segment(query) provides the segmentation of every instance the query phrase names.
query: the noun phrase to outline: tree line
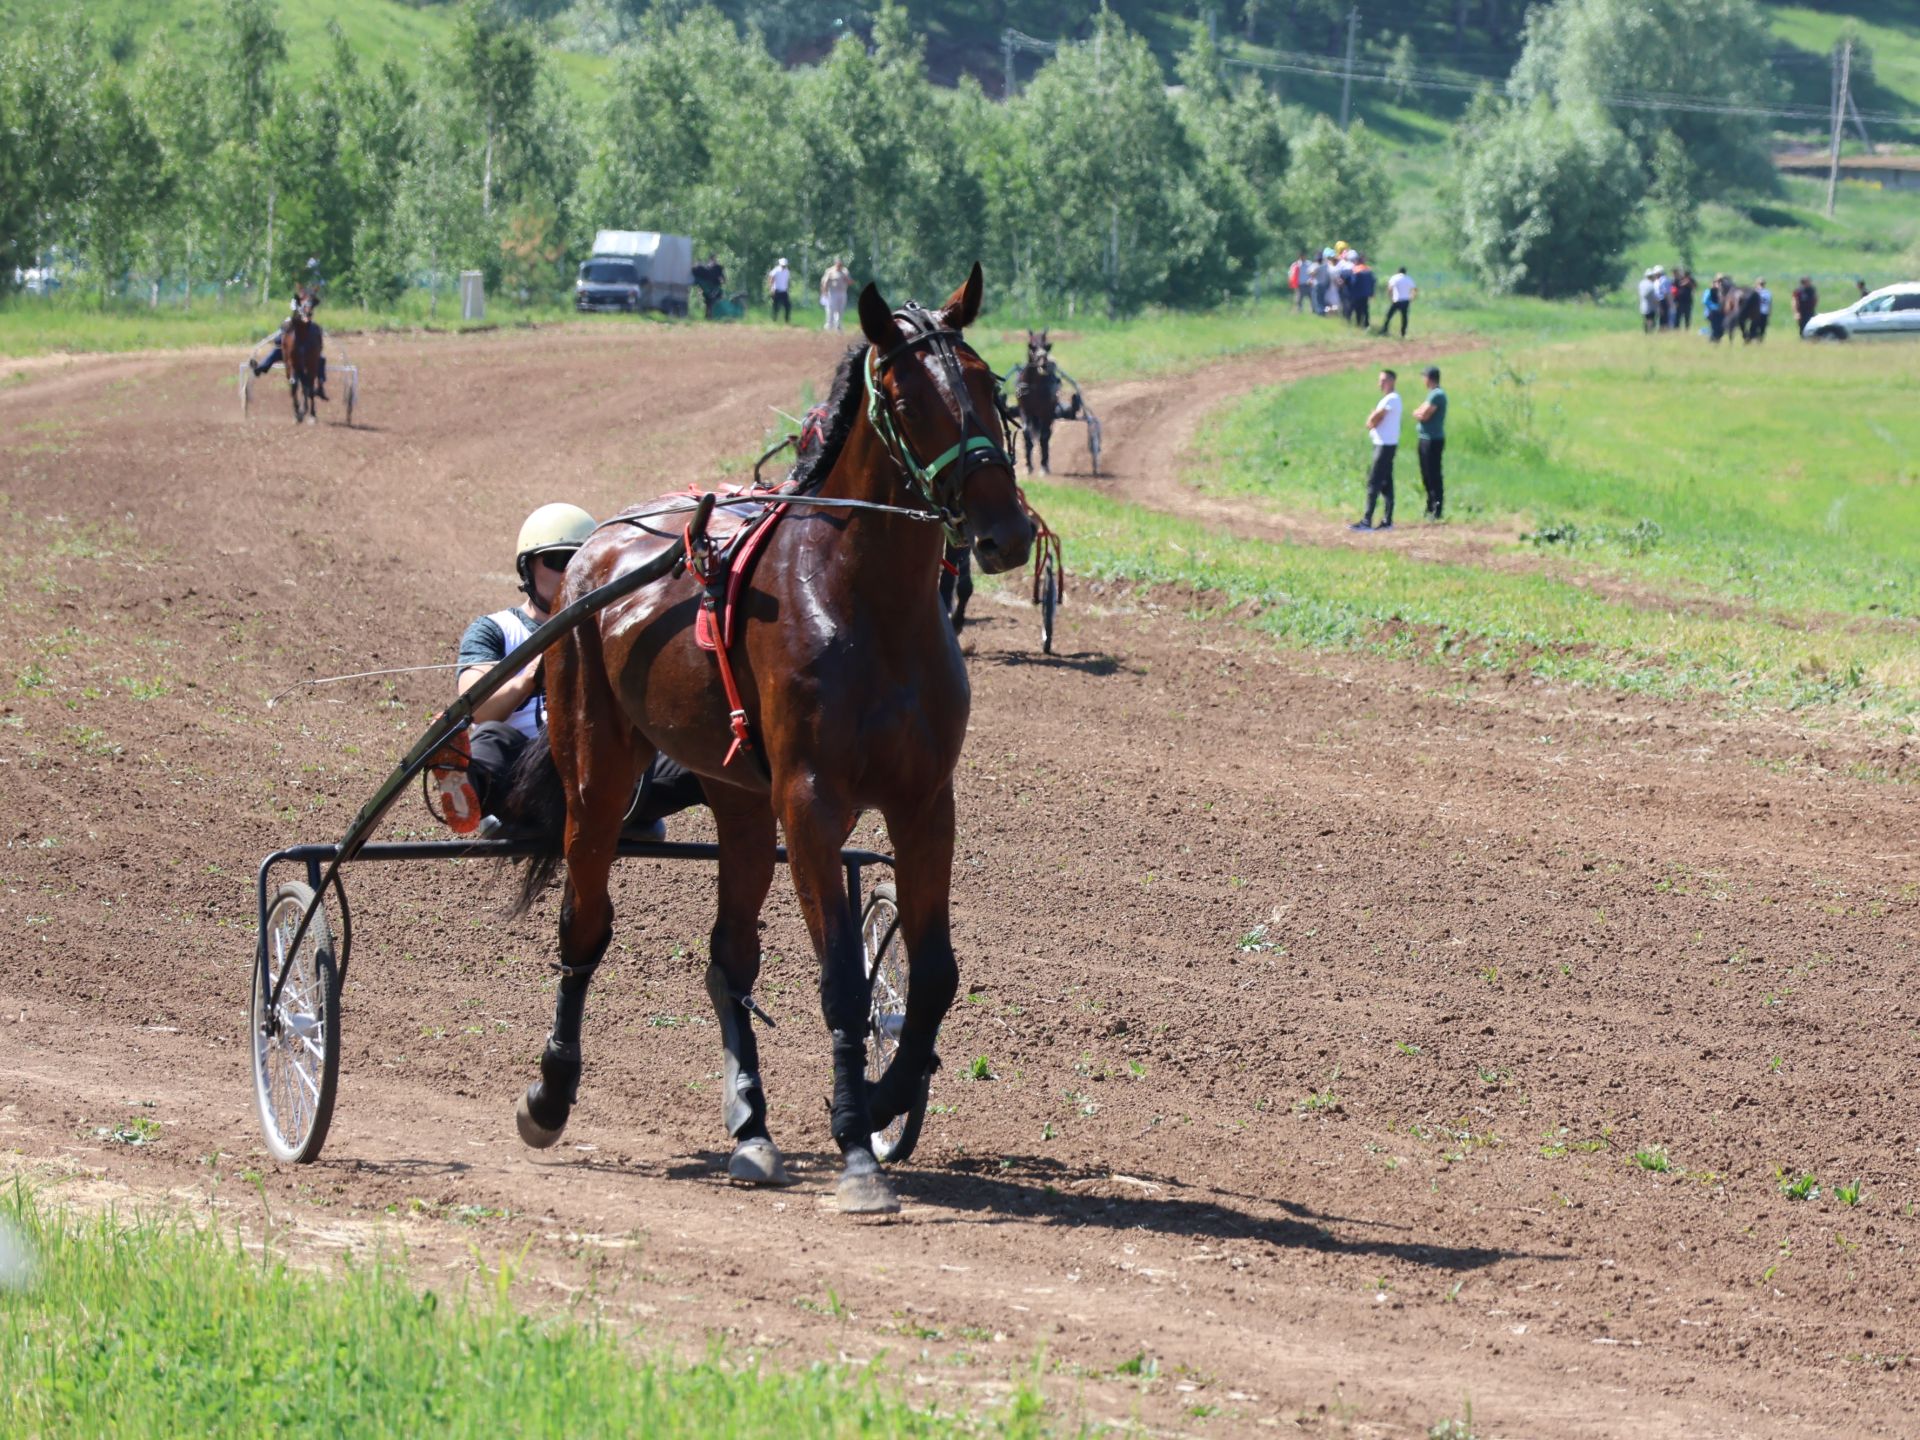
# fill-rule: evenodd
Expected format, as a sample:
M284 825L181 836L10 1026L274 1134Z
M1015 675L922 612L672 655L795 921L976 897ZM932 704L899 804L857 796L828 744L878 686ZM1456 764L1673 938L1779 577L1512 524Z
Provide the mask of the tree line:
M1063 44L1011 100L991 99L973 79L937 87L907 8L882 0L867 38L844 35L816 65L785 68L758 32L707 6L655 4L638 22L600 99L585 102L561 85L536 24L484 0L467 0L446 46L417 69L357 55L336 28L318 79L295 80L271 0L223 0L212 46L189 56L158 40L124 66L105 55L85 26L0 43L0 290L54 246L104 295L150 281L237 289L255 299L290 288L314 256L339 300L386 305L410 285L479 268L493 287L555 297L601 226L686 233L737 277L756 277L783 254L809 279L835 255L894 294L930 294L982 257L1000 294L1035 308L1200 305L1275 279L1295 250L1343 241L1371 250L1393 222L1386 154L1361 124L1346 130L1286 104L1247 71L1229 66L1201 26L1168 75L1145 40L1109 10L1094 15L1086 40ZM1677 212L1697 193L1749 179L1757 132L1741 117L1645 113L1623 129L1600 98L1611 9L1739 15L1748 0L1564 0L1533 20L1509 98L1482 97L1461 126L1449 211L1466 257L1494 288L1559 294L1611 285L1649 174L1662 165L1664 205ZM1747 66L1741 23L1690 34L1692 64ZM1746 73L1747 94L1765 94L1764 64Z

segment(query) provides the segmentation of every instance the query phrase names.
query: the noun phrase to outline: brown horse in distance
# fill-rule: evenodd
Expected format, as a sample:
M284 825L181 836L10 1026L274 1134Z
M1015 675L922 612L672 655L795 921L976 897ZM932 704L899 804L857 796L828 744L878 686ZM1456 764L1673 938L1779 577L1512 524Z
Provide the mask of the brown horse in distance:
M282 339L283 357L296 422L318 419L315 413L316 392L322 388L321 369L322 342L319 326L312 320L316 299L312 293L302 289L287 321Z
M658 749L699 774L719 829L719 890L707 982L726 1052L724 1118L735 1145L728 1174L751 1183L785 1182L759 1078L751 995L760 965L759 914L774 876L777 825L787 844L791 876L820 965L821 1002L832 1044L831 1130L844 1158L837 1196L844 1212L885 1213L899 1207L872 1149L872 1133L907 1111L937 1063L933 1042L959 980L948 928L955 832L952 778L966 732L970 689L961 656L936 594L944 515L992 573L1024 564L1034 533L1020 503L991 371L959 335L980 310L979 265L939 311L891 310L872 284L859 297L864 344L849 352L834 378L826 443L792 477L801 493L888 507L885 511L795 505L772 533L742 594L731 655L750 741L730 754L729 703L714 659L694 639L702 586L689 572L666 578L605 609L546 652L549 747L531 746L508 810L530 820L557 783L566 810L546 809L549 834L563 822L565 877L560 926L561 977L554 1029L517 1117L523 1139L551 1145L566 1122L582 1072L578 1030L587 986L613 935L608 879L632 789ZM864 810L880 811L895 852L901 928L911 969L904 1027L894 1061L870 1089L865 1072L870 998L858 918L851 903L839 851ZM606 524L580 549L565 578L566 604L660 551L686 520ZM527 881L528 898L560 863L537 862Z

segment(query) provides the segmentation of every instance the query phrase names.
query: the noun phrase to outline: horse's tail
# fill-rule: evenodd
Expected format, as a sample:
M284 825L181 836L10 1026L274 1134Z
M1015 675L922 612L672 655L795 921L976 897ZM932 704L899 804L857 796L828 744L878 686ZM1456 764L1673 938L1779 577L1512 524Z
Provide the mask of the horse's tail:
M511 907L511 914L524 914L554 880L564 860L563 839L567 813L566 799L545 726L524 747L512 770L500 818L517 834L533 839L540 847L534 855L508 862L522 867L519 891Z

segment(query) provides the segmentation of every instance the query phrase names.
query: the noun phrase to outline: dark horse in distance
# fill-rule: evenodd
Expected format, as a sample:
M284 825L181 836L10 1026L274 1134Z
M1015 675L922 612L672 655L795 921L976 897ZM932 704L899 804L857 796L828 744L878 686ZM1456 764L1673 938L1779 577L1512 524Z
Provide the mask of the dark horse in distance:
M296 422L317 419L315 408L316 398L325 399L322 331L313 317L317 300L312 292L303 289L297 293L295 303L283 329L281 345Z
M873 1133L910 1109L938 1062L934 1042L959 980L948 927L955 824L952 778L968 725L969 686L961 655L936 594L943 531L968 543L990 573L1024 564L1034 531L1021 506L992 372L961 336L980 311L982 280L978 265L940 310L891 309L871 284L858 300L864 343L848 353L833 379L825 443L789 477L790 511L765 540L716 638L728 672L695 634L715 576L695 563L612 604L545 653L549 746L530 746L507 809L555 838L565 861L556 1021L517 1120L529 1144L552 1145L567 1122L581 1074L580 1026L586 991L614 933L608 882L630 796L657 750L699 774L719 832L718 903L706 980L725 1050L724 1121L734 1142L728 1175L755 1184L786 1180L758 1072L752 992L760 966L759 914L775 873L777 829L784 834L793 884L820 964L820 997L832 1048L831 1132L844 1158L837 1201L849 1213L890 1213L899 1204L871 1146ZM893 1062L870 1087L865 1071L870 999L858 919L851 904L839 851L864 810L879 810L895 850L900 922L910 973L903 1032ZM567 604L657 553L679 536L686 514L646 524L644 511L603 524L571 562L561 598ZM559 854L533 863L523 894L529 900L561 865Z
M1051 357L1051 346L1047 330L1038 333L1028 332L1026 362L1016 371L1015 394L1024 434L1026 472L1033 473L1034 448L1037 440L1040 452L1040 473L1050 476L1049 449L1051 432L1057 415L1061 381L1059 372Z

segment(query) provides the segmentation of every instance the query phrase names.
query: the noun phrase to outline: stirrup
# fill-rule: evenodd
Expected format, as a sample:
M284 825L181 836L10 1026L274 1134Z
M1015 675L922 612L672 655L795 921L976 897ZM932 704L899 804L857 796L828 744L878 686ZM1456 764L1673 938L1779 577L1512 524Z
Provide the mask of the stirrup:
M471 756L468 734L463 730L456 733L445 742L430 760L425 775L429 809L457 836L471 836L480 829L485 818L477 792L470 778Z

